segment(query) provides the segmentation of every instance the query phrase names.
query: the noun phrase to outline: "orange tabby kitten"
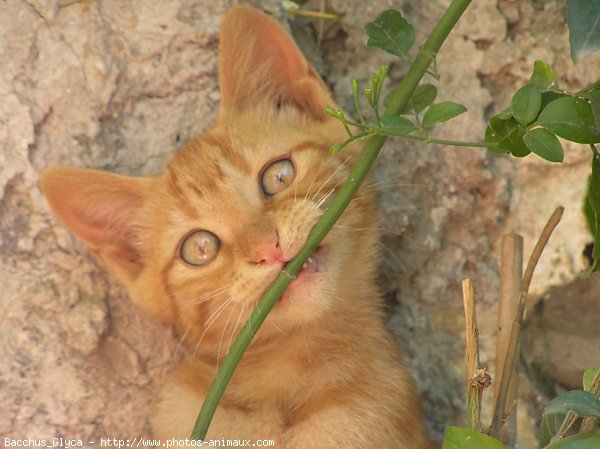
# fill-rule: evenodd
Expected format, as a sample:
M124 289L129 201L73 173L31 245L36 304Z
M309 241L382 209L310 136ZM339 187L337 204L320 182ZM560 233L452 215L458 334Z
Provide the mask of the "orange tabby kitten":
M359 148L351 148L333 156L327 149L347 137L338 122L323 113L325 106L334 104L324 84L280 26L265 15L247 7L236 7L229 12L222 23L220 58L221 108L215 126L182 149L159 175L147 178L133 178L90 170L58 167L45 171L40 182L53 210L123 283L136 303L174 326L189 349L189 358L163 389L153 421L154 433L161 438L188 438L211 381L232 340L280 269L296 254L356 160ZM395 344L384 324L381 299L375 284L374 232L377 220L375 198L368 188L358 196L288 288L260 330L237 369L217 411L207 438L274 439L278 448L393 448L422 449L428 447L410 377L400 362Z

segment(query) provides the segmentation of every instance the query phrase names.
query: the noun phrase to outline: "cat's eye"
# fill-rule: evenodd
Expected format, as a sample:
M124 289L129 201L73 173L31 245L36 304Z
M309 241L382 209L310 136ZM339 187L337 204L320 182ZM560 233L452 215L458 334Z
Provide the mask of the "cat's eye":
M182 241L180 247L179 254L182 260L187 263L194 266L201 266L206 264L215 258L220 248L220 241L218 237L209 231L201 230L190 232Z
M291 184L295 177L295 169L291 159L281 159L270 164L263 169L261 176L261 187L266 197L270 197L278 193L283 190Z

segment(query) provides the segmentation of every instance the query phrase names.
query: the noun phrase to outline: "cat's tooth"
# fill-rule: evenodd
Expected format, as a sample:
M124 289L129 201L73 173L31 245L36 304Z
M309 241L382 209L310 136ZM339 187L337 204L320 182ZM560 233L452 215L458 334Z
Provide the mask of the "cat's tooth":
M304 263L302 268L306 270L307 270L313 267L314 263L315 263L313 258L311 257L309 257L305 263Z

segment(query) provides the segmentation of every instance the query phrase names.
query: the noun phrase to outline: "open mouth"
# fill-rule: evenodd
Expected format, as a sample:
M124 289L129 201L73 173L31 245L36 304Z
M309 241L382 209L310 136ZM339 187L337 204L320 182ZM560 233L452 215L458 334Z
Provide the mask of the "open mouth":
M323 267L323 248L320 244L317 248L304 264L301 269L298 273L296 277L298 278L300 275L314 273L322 271Z
M297 274L295 278L288 286L286 290L280 298L279 303L287 302L286 299L290 296L290 292L299 288L308 281L309 282L309 276L323 271L324 267L325 249L320 245L307 260Z

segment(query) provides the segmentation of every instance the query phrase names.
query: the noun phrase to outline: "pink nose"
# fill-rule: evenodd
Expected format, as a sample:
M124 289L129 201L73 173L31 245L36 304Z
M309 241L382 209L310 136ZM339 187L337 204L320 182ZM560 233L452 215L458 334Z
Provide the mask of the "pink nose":
M257 248L255 253L251 260L253 263L262 264L273 264L279 262L286 262L283 256L283 252L279 244L278 239L271 240L273 241L263 243Z

